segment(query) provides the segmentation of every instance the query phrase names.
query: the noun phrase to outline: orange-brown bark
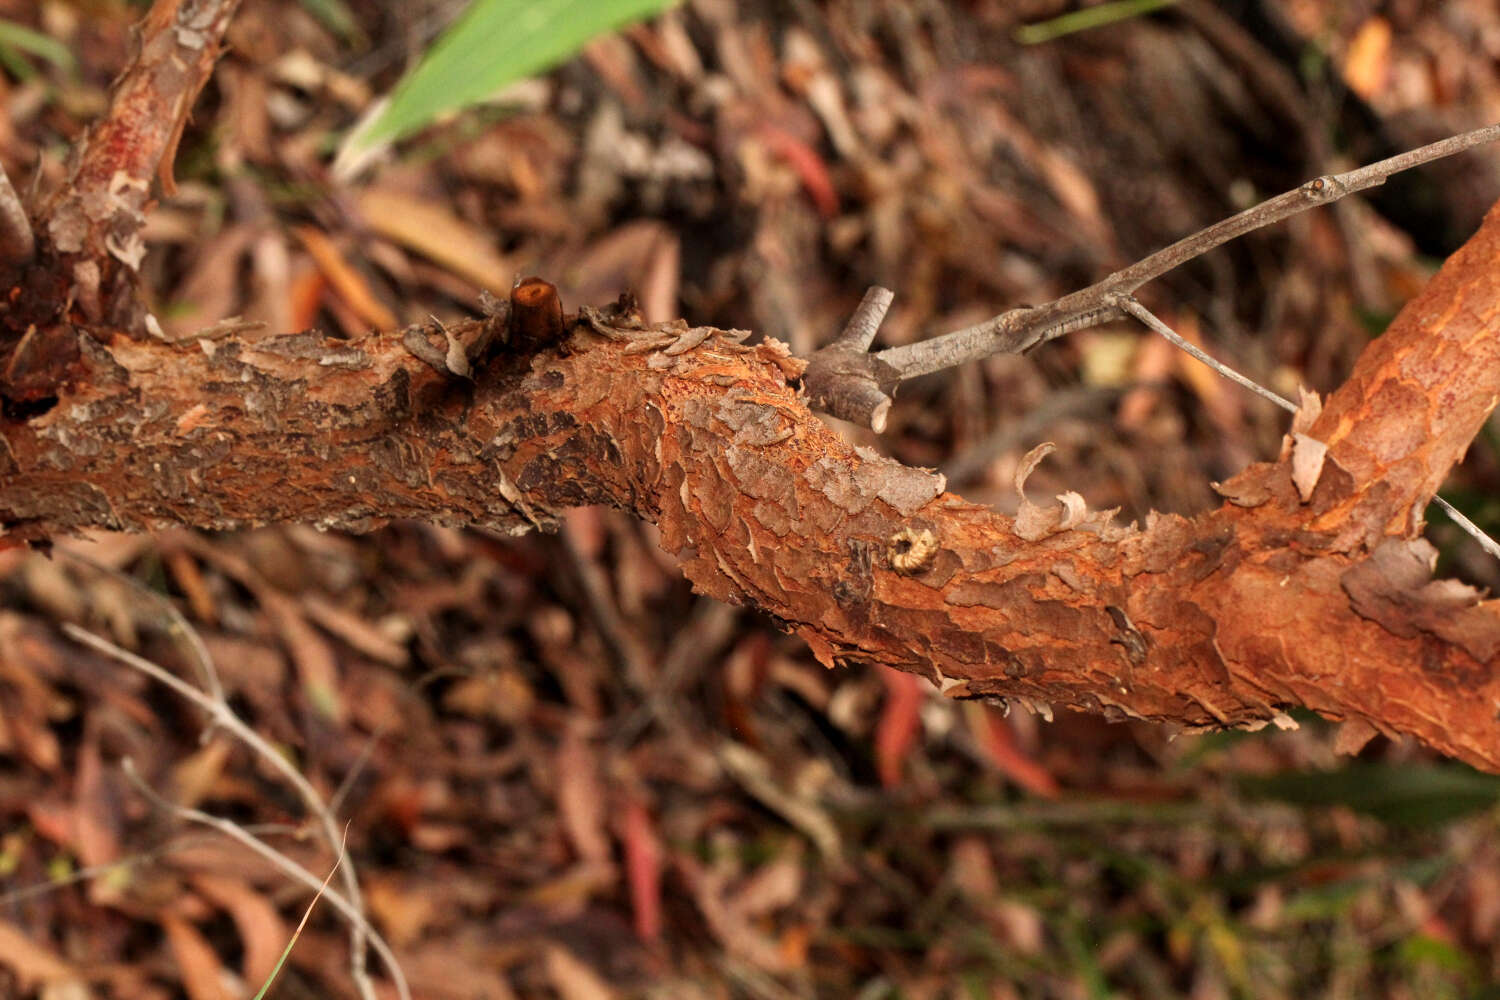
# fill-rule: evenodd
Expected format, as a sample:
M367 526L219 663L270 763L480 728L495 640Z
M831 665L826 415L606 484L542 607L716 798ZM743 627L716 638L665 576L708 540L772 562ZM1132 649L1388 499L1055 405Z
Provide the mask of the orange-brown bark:
M825 664L880 662L929 676L955 696L1001 697L1192 726L1263 726L1294 704L1408 735L1478 766L1500 772L1500 612L1457 583L1429 583L1423 543L1409 539L1416 514L1494 403L1500 371L1495 314L1500 305L1500 215L1492 213L1483 230L1389 329L1304 435L1330 445L1322 465L1293 474L1295 455L1251 468L1223 489L1232 502L1197 518L1153 517L1142 528L1117 528L1073 499L1005 517L946 492L940 477L853 448L810 413L794 387L802 364L771 343L748 348L723 332L676 325L645 329L629 315L583 316L560 346L477 364L471 383L412 353L410 332L343 342L311 333L173 344L84 337L83 374L45 413L0 423L0 520L13 534L33 536L95 525L143 530L181 524L221 529L289 519L362 531L395 516L523 530L574 504L608 503L652 520L698 590L722 600L759 607L804 637ZM458 344L493 343L484 320L447 329Z
M211 73L220 52L221 40L239 0L156 0L140 25L139 45L135 57L113 85L109 109L75 150L67 183L45 209L45 243L60 259L51 266L71 280L66 296L91 320L127 321L136 305L129 292L146 247L140 235L155 176L169 195L173 190L171 166L191 105Z

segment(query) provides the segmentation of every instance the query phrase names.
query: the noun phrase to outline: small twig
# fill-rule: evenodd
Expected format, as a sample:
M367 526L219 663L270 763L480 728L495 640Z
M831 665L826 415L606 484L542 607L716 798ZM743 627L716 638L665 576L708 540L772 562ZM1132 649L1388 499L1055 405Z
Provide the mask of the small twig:
M868 350L893 300L893 292L880 286L871 286L846 324L838 339L810 356L803 381L813 408L868 426L878 433L883 432L892 404L891 391L898 380L894 371L887 371Z
M1121 309L1176 346L1221 375L1292 413L1298 412L1296 404L1219 362L1179 335L1131 295L1119 295L1116 300ZM1472 537L1492 557L1500 560L1500 545L1440 495L1434 494L1432 499L1458 526Z
M320 892L352 925L361 926L369 942L386 966L401 1000L412 1000L409 988L393 951L378 930L371 926L361 910L341 893L328 887L313 873L234 822L166 799L146 782L136 769L132 760L128 757L121 760L122 771L143 796L165 811L185 820L211 828L245 846L266 860L288 877L316 893ZM347 867L348 857L345 851L340 856Z
M1500 544L1480 528L1470 519L1440 495L1434 494L1432 499L1459 527L1477 541L1481 548L1494 558L1500 561Z
M171 601L136 578L116 568L109 566L81 553L68 549L60 549L63 555L127 586L160 609L170 622L169 635L184 642L190 651L208 696L217 703L227 703L225 692L212 657L199 633ZM201 742L206 743L214 731L214 726L208 726L203 732Z
M1115 301L1125 311L1174 345L1224 377L1289 411L1295 413L1297 408L1292 402L1221 363L1178 334L1131 295L1119 295Z
M1088 287L1040 306L1011 310L975 325L923 341L872 353L851 350L848 328L839 341L811 355L804 381L812 407L881 431L889 410L889 392L902 381L1001 353L1020 353L1057 337L1124 317L1117 298L1132 294L1146 283L1228 241L1311 208L1384 183L1391 175L1500 138L1500 123L1466 132L1344 173L1324 175L1186 237Z
M338 815L341 811L345 800L353 789L356 782L362 774L369 761L378 742L385 735L386 727L383 723L365 740L357 756L328 802L328 809L331 814Z
M836 343L867 352L893 301L894 292L881 286L871 286L867 290L859 305L849 319Z
M20 266L31 261L35 252L35 236L27 212L3 167L0 167L0 262L12 266Z
M55 893L71 885L87 882L149 863L199 843L212 842L215 838L209 835L179 835L158 846L112 862L78 869L65 875L0 893L0 907L8 908L26 900ZM303 831L285 824L258 824L241 828L254 835L263 833L297 835Z
M61 628L70 638L138 670L167 686L202 709L214 723L237 737L284 778L298 793L308 810L318 821L330 848L336 851L342 841L335 820L315 788L288 760L236 715L224 700L216 700L155 663L145 659L71 623L62 623ZM366 971L365 948L368 937L368 922L363 919L363 900L352 858L342 866L342 879L349 902L361 916L361 921L351 923L351 972L362 996L373 1000L374 992Z
M1132 294L1144 284L1226 242L1316 206L1331 203L1350 194L1382 184L1394 174L1500 138L1500 123L1476 129L1344 173L1321 176L1188 236L1089 287L1035 308L1011 310L977 325L917 343L878 352L873 357L895 369L899 381L959 365L998 353L1019 353L1068 333L1121 317L1115 297Z

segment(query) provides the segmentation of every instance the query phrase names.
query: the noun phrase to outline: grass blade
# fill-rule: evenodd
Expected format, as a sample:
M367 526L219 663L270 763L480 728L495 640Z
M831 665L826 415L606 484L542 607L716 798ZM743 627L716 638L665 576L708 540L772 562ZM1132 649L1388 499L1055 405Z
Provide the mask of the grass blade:
M355 155L380 143L391 142L425 126L442 113L481 102L509 83L542 71L568 58L594 37L660 11L676 0L476 0L428 51L419 63L394 89L387 104L345 141Z

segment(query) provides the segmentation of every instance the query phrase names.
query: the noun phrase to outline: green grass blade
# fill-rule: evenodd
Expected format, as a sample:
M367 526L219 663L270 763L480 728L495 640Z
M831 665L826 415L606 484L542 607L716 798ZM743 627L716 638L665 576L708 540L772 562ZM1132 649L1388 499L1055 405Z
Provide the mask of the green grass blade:
M384 111L362 128L350 144L357 149L395 140L432 122L436 116L486 99L507 84L542 71L568 58L590 39L660 11L676 0L476 0L430 49L417 66L397 85Z
M1308 807L1345 806L1391 824L1415 828L1439 826L1470 814L1500 805L1500 776L1484 774L1458 764L1417 764L1401 765L1356 761L1332 771L1296 771L1264 776L1247 776L1236 781L1242 793L1252 798L1271 799Z
M346 41L359 35L359 30L355 17L344 0L301 0L303 8L327 28Z
M72 72L76 65L75 57L66 45L42 33L8 20L0 19L0 45L30 54L50 62L65 72Z
M334 875L341 865L346 849L348 826L344 832L344 840L340 845L339 853L318 891L308 905L298 925L268 976L252 1000L264 1000L280 973L305 927L317 903L322 897Z
M1117 0L1065 14L1047 21L1021 27L1015 30L1013 37L1019 44L1032 45L1054 40L1077 32L1089 30L1147 14L1175 4L1179 0Z

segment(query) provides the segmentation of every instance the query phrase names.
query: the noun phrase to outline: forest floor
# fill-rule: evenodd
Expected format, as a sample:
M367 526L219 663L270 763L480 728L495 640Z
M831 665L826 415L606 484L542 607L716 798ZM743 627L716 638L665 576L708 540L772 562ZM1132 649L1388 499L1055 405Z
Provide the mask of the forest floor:
M268 976L310 894L242 845L155 803L126 778L123 759L164 799L240 823L322 878L334 858L283 779L174 692L66 635L70 622L191 680L210 658L230 706L331 800L371 916L422 1000L672 998L1500 997L1500 781L1382 738L1341 757L1332 725L1302 715L1297 730L1186 736L1159 727L951 702L914 677L871 668L828 671L763 618L694 597L647 527L612 510L579 509L557 535L508 538L402 522L359 537L288 525L213 537L184 532L58 540L52 555L0 550L0 996L51 1000L249 997ZM1372 3L1290 0L1195 3L1030 45L1015 35L1070 5L998 0L699 0L588 47L578 60L409 141L346 185L329 178L331 150L454 10L441 1L264 0L245 4L176 159L177 190L151 213L142 284L169 337L234 319L340 334L474 314L481 288L505 295L517 273L548 277L570 309L634 290L649 317L754 330L805 353L835 336L869 284L896 292L884 342L905 343L1078 288L1170 241L1306 179L1500 119L1500 14L1492 0ZM1013 511L1019 459L1044 440L1058 447L1027 484L1036 497L1077 490L1093 508L1194 513L1218 502L1211 484L1278 452L1286 418L1142 330L1122 323L914 382L899 395L885 434L843 430L905 462L941 469L957 493ZM1233 244L1145 288L1142 301L1223 360L1286 394L1337 387L1357 354L1500 196L1500 151L1487 146ZM0 26L27 25L75 58L0 33L0 159L19 188L56 189L68 145L101 110L142 4L0 0ZM271 996L353 998L346 924L320 903ZM1500 527L1500 425L1491 422L1444 495L1493 531ZM1493 588L1498 568L1434 511L1429 531L1449 572Z

